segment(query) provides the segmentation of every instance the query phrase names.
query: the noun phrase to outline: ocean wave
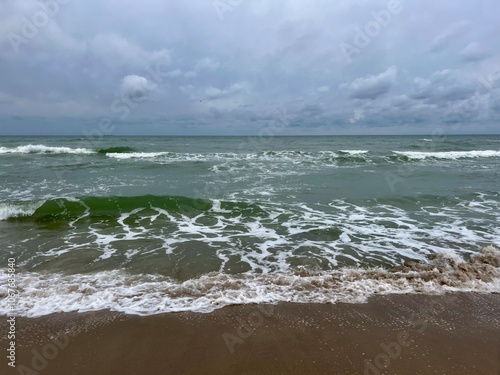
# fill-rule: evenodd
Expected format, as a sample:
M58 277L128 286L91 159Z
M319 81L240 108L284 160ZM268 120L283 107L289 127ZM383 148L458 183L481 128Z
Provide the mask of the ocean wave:
M206 200L177 196L160 196L146 195L144 196L116 197L90 197L74 198L70 197L49 199L41 201L35 202L30 201L26 202L4 203L0 204L0 220L10 220L43 222L67 220L84 217L119 217L125 212L131 212L136 209L145 209L152 206L163 209L169 212L179 212L185 214L192 212L198 212L207 210L211 208L212 204Z
M42 205L44 201L28 201L30 202L14 203L0 203L0 220L6 220L10 218L15 218L31 216L36 210L38 208Z
M407 259L424 260L426 255L453 248L456 254L471 253L477 244L483 245L500 242L498 226L499 201L496 195L472 195L457 197L445 197L434 195L399 197L390 197L373 202L350 203L343 200L334 200L327 204L285 203L241 200L207 200L178 196L126 196L58 198L37 202L3 204L2 217L14 231L29 228L57 228L58 236L46 242L37 238L21 244L22 248L33 248L37 249L26 265L45 267L66 257L80 256L82 249L88 249L86 259L101 270L127 261L133 269L151 257L158 260L149 266L148 271L172 276L188 274L192 276L224 269L266 273L289 270L297 266L307 264L325 271L347 266L396 265ZM74 262L67 267L79 270L78 264ZM183 265L180 270L176 263L180 258ZM482 218L472 221L473 216Z
M276 162L290 162L295 164L299 162L311 163L318 165L341 163L343 164L350 163L354 164L367 163L383 164L389 162L408 162L420 160L451 160L473 158L491 158L500 157L500 151L492 150L450 151L425 152L421 151L394 151L390 154L382 155L371 154L369 150L338 150L336 151L319 151L315 152L295 151L266 151L255 153L211 153L207 154L195 153L157 152L122 152L118 153L108 152L106 156L117 159L140 159L163 163L166 162L230 162L243 161Z
M488 246L466 260L446 252L436 255L424 263L408 262L403 266L392 269L374 268L365 269L355 268L346 268L335 271L321 272L298 268L291 272L280 272L265 274L248 273L234 274L211 273L182 282L161 275L133 275L121 270L99 272L91 274L80 274L66 275L58 273L34 272L17 272L16 277L16 287L21 297L16 302L16 312L19 316L36 317L53 313L74 311L81 312L108 309L134 315L149 315L169 312L190 311L207 313L224 306L240 304L292 302L299 303L365 303L370 296L384 294L441 294L451 292L471 291L485 293L500 293L500 249ZM0 315L12 314L6 294L3 290L0 294ZM8 272L0 272L0 283L7 284Z
M52 146L28 144L14 147L0 147L0 154L100 154L113 159L123 160L136 159L161 163L184 162L228 162L251 161L274 162L290 162L296 164L300 162L312 163L316 165L340 163L344 164L373 163L377 164L391 162L407 162L423 160L451 160L475 158L500 158L500 150L478 150L462 151L458 150L440 151L393 151L386 155L374 154L367 150L348 150L350 149L331 151L327 150L321 151L301 151L291 150L265 151L250 153L188 153L165 151L142 151L126 146L116 146L93 150L86 148L73 148L61 146Z
M89 149L83 148L78 148L60 147L40 145L34 145L31 144L9 148L7 147L0 147L0 154L94 154L95 151Z
M176 155L175 153L165 152L106 152L106 156L117 159L146 159L157 158L157 157L170 155L174 156Z
M356 155L365 154L369 152L369 150L338 150L338 153L343 154Z
M205 154L197 153L157 152L124 152L118 153L108 152L106 156L117 159L141 159L158 162L187 162L214 161L218 162L245 161L291 162L296 163L302 161L317 163L330 162L337 160L340 161L347 161L358 162L367 161L365 155L370 152L367 150L349 150L308 152L302 151L289 151L283 150L281 151L265 151L254 153L211 153Z
M116 154L129 153L135 151L132 147L122 146L114 146L116 147L112 147L100 149L97 152L100 154L106 154L111 153Z
M405 151L393 151L393 153L403 156L411 160L439 159L451 160L471 158L489 158L500 157L500 151L492 150L473 150L471 151L453 151L431 152Z
M474 158L495 158L500 157L500 150L442 151L429 152L425 151L394 151L385 155L372 154L369 150L356 150L316 151L312 152L291 150L265 151L250 153L188 153L165 151L139 151L127 146L116 146L95 150L84 148L59 147L42 145L34 145L30 144L16 147L0 147L0 154L100 154L110 158L121 160L131 160L135 159L160 163L187 162L233 162L246 161L298 163L303 162L319 165L340 163L345 164L373 163L377 164L391 162L407 162L423 160L452 160Z

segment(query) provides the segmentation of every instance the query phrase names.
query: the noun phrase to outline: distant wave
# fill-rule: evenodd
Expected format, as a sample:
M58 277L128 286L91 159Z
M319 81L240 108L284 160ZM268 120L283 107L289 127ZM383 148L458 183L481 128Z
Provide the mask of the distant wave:
M361 163L372 162L376 163L397 162L406 162L429 159L450 160L473 158L491 158L500 157L500 151L492 150L450 151L429 152L419 151L392 151L392 154L382 155L371 154L369 150L340 150L336 151L318 151L314 152L296 151L266 151L255 153L211 153L207 154L193 153L159 152L134 152L106 153L106 156L117 159L146 159L162 161L176 162L191 161L236 161L240 160L271 161L290 161L295 163L299 161L311 162L317 164L337 162L344 163Z
M369 152L368 150L338 150L338 153L343 154L356 155L365 154Z
M500 157L500 151L490 150L473 150L471 151L454 151L432 152L406 151L393 151L393 153L407 157L409 159L415 160L434 159L447 159L451 160L471 158L485 158Z
M9 148L7 147L0 147L0 154L92 154L96 152L90 149L82 148L57 147L52 146L38 145L34 145L31 144Z
M419 160L433 159L440 160L450 160L474 158L500 158L500 150L442 151L393 151L383 155L364 150L310 151L299 151L289 150L265 151L249 153L189 153L165 151L150 151L142 152L126 146L116 146L94 150L86 148L75 148L28 144L14 147L0 147L0 154L87 154L102 155L110 158L122 160L135 159L164 163L177 162L232 161L250 161L291 162L295 164L303 161L317 165L337 163L347 164L366 163L409 162Z
M336 152L332 151L321 151L313 152L280 150L282 151L265 151L254 153L207 153L209 154L193 153L163 152L124 152L118 153L108 152L106 156L117 159L156 159L164 161L173 161L177 162L188 161L233 161L244 160L277 161L291 161L295 162L301 160L315 162L329 162L333 160L359 162L368 161L365 157L369 152L368 150L340 150Z
M301 269L286 272L227 274L213 272L184 282L160 275L134 275L121 270L103 271L97 273L66 275L59 273L21 272L16 274L17 287L22 291L22 297L16 303L17 313L21 316L35 317L60 312L76 311L81 312L108 309L135 315L150 315L168 312L191 311L207 313L225 306L239 304L291 302L300 303L335 303L340 302L355 303L366 302L369 296L384 294L441 294L449 292L468 291L487 293L500 293L500 250L489 245L467 261L453 254L440 253L423 263L409 262L404 266L393 269L371 268L346 268L326 272ZM7 298L0 298L0 316L10 314ZM6 286L8 276L7 272L0 272L0 282Z
M107 151L109 152L105 152L107 157L111 157L117 159L146 159L155 158L161 156L172 155L176 155L175 153L165 152L121 152Z
M98 149L98 153L103 154L113 153L116 154L125 153L129 153L135 151L132 147L122 146L117 146L115 147L104 148L99 150Z

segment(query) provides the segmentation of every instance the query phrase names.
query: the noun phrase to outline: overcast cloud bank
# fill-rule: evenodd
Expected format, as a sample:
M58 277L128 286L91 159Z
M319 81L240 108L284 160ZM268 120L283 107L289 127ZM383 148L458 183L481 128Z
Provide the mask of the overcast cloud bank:
M371 134L500 133L500 52L497 47L500 25L497 21L500 5L492 0L480 0L476 2L391 0L387 1L265 0L243 1L210 1L125 3L115 0L78 2L67 0L0 1L0 134L82 134L98 127L103 120L114 122L112 134L204 134L223 135L258 134L281 108L286 108L290 123L279 134ZM346 46L354 47L346 56Z

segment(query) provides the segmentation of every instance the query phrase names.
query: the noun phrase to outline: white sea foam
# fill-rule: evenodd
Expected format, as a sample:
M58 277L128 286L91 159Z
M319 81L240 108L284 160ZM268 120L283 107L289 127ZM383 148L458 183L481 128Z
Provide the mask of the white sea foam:
M34 145L30 144L28 145L19 146L11 148L5 147L0 147L0 154L29 154L33 153L44 154L93 154L97 152L89 149L83 148L56 147L51 146L39 145Z
M439 159L446 159L453 160L467 158L487 158L500 157L500 151L492 150L473 150L471 151L453 151L431 152L407 151L392 151L396 154L405 156L411 159L418 160L422 160L430 158Z
M440 207L423 202L419 211L413 213L389 204L365 207L339 200L332 201L328 210L322 205L296 204L292 206L262 201L258 204L252 204L214 200L212 208L193 216L167 210L153 205L135 208L129 212L122 212L108 224L115 228L112 232L109 225L88 226L84 218L90 215L88 210L71 219L68 229L60 233L58 238L45 245L36 244L41 251L30 259L30 267L47 263L47 257L54 257L67 252L80 252L83 247L95 250L92 261L105 263L118 261L126 253L133 263L148 254L173 254L174 258L183 257L183 252L193 244L215 254L208 271L213 271L230 267L236 262L255 273L288 272L298 264L309 264L324 269L332 269L345 265L369 265L374 263L396 266L404 259L424 260L427 254L442 252L452 246L457 254L470 253L476 244L500 243L500 229L496 224L500 218L499 201L488 195L481 195L473 199L458 200L450 206ZM0 207L1 219L33 213L38 205L28 202L21 204L5 204ZM468 218L476 214L486 218L480 230L473 229ZM437 220L418 220L422 216L437 216ZM148 247L136 248L144 240L148 241Z
M106 156L117 159L132 159L136 158L141 159L145 159L156 158L161 156L165 156L171 154L172 156L172 153L166 152L132 152L130 153L106 153Z
M105 271L92 274L65 275L61 274L32 272L19 272L16 276L16 286L20 297L16 302L17 314L21 316L36 317L58 312L110 310L139 315L149 315L168 312L184 311L209 312L224 306L236 304L292 302L303 303L332 303L341 302L356 303L365 302L369 296L384 294L441 294L449 292L470 291L485 293L500 293L500 250L490 245L467 261L455 256L438 255L427 263L421 264L412 262L398 269L388 270L380 268L364 269L349 268L326 272L310 272L303 270L265 274L246 273L234 275L213 273L182 282L159 275L134 275L121 271ZM4 291L0 293L0 315L11 314L10 305ZM0 269L0 283L7 284L7 273Z
M320 161L329 158L335 159L344 154L348 154L352 156L365 154L369 152L368 150L339 150L339 153L331 151L327 151L307 152L282 150L280 151L265 151L253 153L206 153L208 154L194 153L162 152L140 152L118 153L107 153L106 156L117 159L155 159L177 161L239 161L243 160L282 161Z
M212 153L208 154L192 153L187 153L167 152L163 151L161 152L141 152L119 153L107 153L106 156L117 159L151 159L162 162L169 161L175 161L177 162L186 161L221 160L246 159L248 154L222 153Z
M346 153L352 155L356 155L365 154L369 152L368 150L339 150L339 152Z
M0 203L0 220L6 220L9 218L25 216L29 216L33 214L37 208L43 204L43 200L39 202L34 202L16 203L18 204L12 203Z

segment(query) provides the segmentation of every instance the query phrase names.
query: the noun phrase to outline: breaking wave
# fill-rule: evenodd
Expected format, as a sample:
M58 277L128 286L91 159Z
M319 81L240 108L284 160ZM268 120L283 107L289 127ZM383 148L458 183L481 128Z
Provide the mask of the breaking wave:
M178 196L158 196L146 195L145 196L113 197L58 198L45 200L37 202L0 203L0 220L15 220L45 222L50 221L70 220L75 218L86 217L119 217L125 212L130 212L139 208L155 207L160 208L169 212L178 212L184 214L195 211L197 212L209 210L213 206L209 201Z
M422 160L449 160L483 158L495 158L500 157L500 151L490 150L454 151L429 152L417 151L393 151L386 155L374 154L367 150L339 150L337 151L320 151L314 152L292 151L266 151L255 153L244 154L234 153L215 153L207 154L185 153L163 152L124 152L116 153L110 152L105 155L117 159L141 159L153 161L168 161L172 162L193 161L266 161L291 162L295 163L300 162L326 163L339 162L348 162L357 163L372 162L376 164L383 164L389 162L408 162Z
M467 260L447 253L438 254L424 263L408 262L403 266L394 269L372 268L346 268L335 271L321 272L298 268L293 271L266 274L244 273L235 275L212 273L182 282L161 275L134 275L121 271L106 271L89 274L66 275L58 273L21 272L15 275L20 298L16 301L17 315L32 317L41 316L53 313L74 311L81 312L107 309L137 315L146 315L182 311L209 312L225 306L239 304L291 302L302 303L333 303L342 302L355 303L366 302L370 296L384 294L441 294L450 292L467 291L486 293L500 293L500 249L488 246ZM0 315L12 314L5 292L0 292ZM7 285L7 272L0 272L0 283Z
M379 153L374 153L368 150L356 150L316 151L312 152L287 150L246 153L188 153L165 151L151 151L145 152L126 146L117 146L99 149L60 147L29 144L15 147L0 147L0 154L71 154L102 155L113 159L126 160L132 159L159 162L189 162L212 161L228 162L235 161L253 161L290 162L295 164L301 162L320 164L343 163L373 163L378 164L427 160L449 160L483 158L500 158L500 151L495 150L445 151L389 151L383 154Z
M491 158L500 157L500 151L490 150L474 150L470 151L453 151L431 152L405 151L393 151L395 154L404 156L412 160L437 159L446 159L451 160L473 158Z
M38 145L34 145L31 144L9 148L7 147L0 147L0 154L91 154L95 153L95 151L85 148L54 147L52 146Z
M43 201L38 202L34 201L33 202L29 201L30 202L14 203L0 203L0 220L6 220L10 218L26 217L32 215L36 210L39 207L43 204Z
M116 146L118 147L113 147L105 148L98 150L98 153L101 154L105 154L112 153L116 154L125 153L129 153L135 151L132 147L120 146Z

